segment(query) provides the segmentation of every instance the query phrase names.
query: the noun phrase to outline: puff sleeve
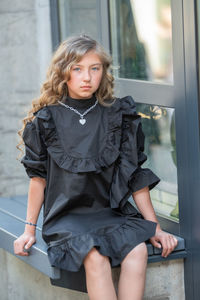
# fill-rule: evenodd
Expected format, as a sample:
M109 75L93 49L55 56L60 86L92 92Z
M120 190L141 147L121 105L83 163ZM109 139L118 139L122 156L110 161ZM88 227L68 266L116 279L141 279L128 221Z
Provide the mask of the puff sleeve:
M149 189L151 189L161 180L149 169L140 167L145 162L147 158L143 151L144 151L144 135L142 129L141 121L141 117L137 114L136 110L136 106L134 101L130 95L121 99L122 125L122 132L120 150L120 155L116 165L110 192L111 202L111 208L123 208L127 202L132 193L145 187L149 185Z
M21 162L24 166L27 174L30 178L35 177L39 177L46 178L47 172L47 152L46 147L43 141L42 134L42 130L40 122L41 121L40 119L36 117L33 121L27 123L23 132L23 136L22 137L24 141L25 147L25 154L21 161Z

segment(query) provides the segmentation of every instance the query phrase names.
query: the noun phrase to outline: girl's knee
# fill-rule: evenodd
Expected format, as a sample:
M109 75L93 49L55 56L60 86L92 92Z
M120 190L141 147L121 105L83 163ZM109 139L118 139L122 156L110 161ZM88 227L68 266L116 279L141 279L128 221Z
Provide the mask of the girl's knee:
M148 253L147 248L145 243L141 243L128 253L126 257L124 259L121 264L121 267L126 266L131 266L133 264L140 264L141 266L146 265L148 256Z
M99 252L96 248L92 248L85 258L83 262L84 266L86 271L89 271L98 272L105 268L108 265L109 261L108 257L104 256L101 254Z

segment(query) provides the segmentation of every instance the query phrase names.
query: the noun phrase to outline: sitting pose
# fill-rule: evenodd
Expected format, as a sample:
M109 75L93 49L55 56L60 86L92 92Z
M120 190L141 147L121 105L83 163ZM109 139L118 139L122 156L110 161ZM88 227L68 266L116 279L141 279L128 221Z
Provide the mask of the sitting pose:
M79 272L82 266L85 270L87 290L90 300L141 300L144 292L147 257L147 250L145 242L150 239L151 243L156 247L162 248L162 256L167 257L177 244L175 237L161 230L156 217L150 198L149 191L159 182L159 178L149 169L140 167L146 159L144 152L144 136L142 131L140 117L136 112L135 102L130 95L120 98L114 97L113 92L114 80L110 70L111 58L96 41L85 35L72 37L61 43L54 55L47 74L47 78L42 87L40 97L32 101L32 107L27 116L23 121L24 125L18 134L23 138L17 147L25 143L25 154L21 160L30 179L26 224L24 233L14 242L14 250L17 255L28 255L27 250L36 242L35 230L40 208L44 205L42 235L48 247L47 252L51 265L72 272ZM118 288L116 293L112 279L111 267L121 266ZM131 194L135 202L138 210L129 202Z

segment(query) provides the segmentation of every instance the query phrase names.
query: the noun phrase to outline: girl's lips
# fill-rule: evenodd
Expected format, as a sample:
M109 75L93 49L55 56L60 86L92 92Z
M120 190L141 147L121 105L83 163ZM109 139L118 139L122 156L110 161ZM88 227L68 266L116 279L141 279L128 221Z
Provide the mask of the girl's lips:
M92 87L90 86L83 86L80 88L85 89L90 89Z

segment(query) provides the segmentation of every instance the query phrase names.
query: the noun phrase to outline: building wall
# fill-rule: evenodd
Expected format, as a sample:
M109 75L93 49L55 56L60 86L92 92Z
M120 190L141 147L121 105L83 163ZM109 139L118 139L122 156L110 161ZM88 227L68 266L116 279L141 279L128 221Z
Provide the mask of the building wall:
M62 300L89 300L88 294L58 287L52 286L48 277L28 265L24 262L12 255L1 249L0 250L0 258L1 274L0 287L1 293L0 300L28 300L26 299L34 300L42 299L45 300L53 300L57 299ZM147 272L146 285L144 300L184 300L184 289L183 266L182 260L175 260L159 263L149 264ZM113 273L113 277L116 287L118 281L119 269L115 269L115 273Z
M51 54L51 42L49 8L49 0L1 0L0 5L0 26L1 30L0 41L0 63L1 67L0 94L0 103L1 105L0 116L1 121L0 126L0 164L1 168L0 177L1 184L0 189L0 197L27 194L28 184L29 180L25 172L23 167L16 158L18 154L16 147L18 139L17 132L22 126L21 120L25 115L30 106L31 100L38 95L41 83L44 79L47 66L50 60ZM84 300L88 299L88 295L56 287L50 285L49 278L13 256L0 249L0 259L1 281L0 279L1 300L46 299L50 300L57 299ZM173 300L184 300L184 295L183 260L177 260L163 263L149 264L148 266L145 299ZM117 272L114 275L117 281Z
M0 25L1 29L0 40L0 64L1 68L0 93L0 102L1 106L0 115L0 141L0 167L1 165L0 180L1 184L0 189L0 196L22 195L27 193L28 178L23 167L17 159L19 152L16 148L18 141L17 131L22 127L22 120L25 116L30 106L32 99L38 95L41 83L44 77L51 53L51 41L49 11L49 4L48 0L0 0Z

